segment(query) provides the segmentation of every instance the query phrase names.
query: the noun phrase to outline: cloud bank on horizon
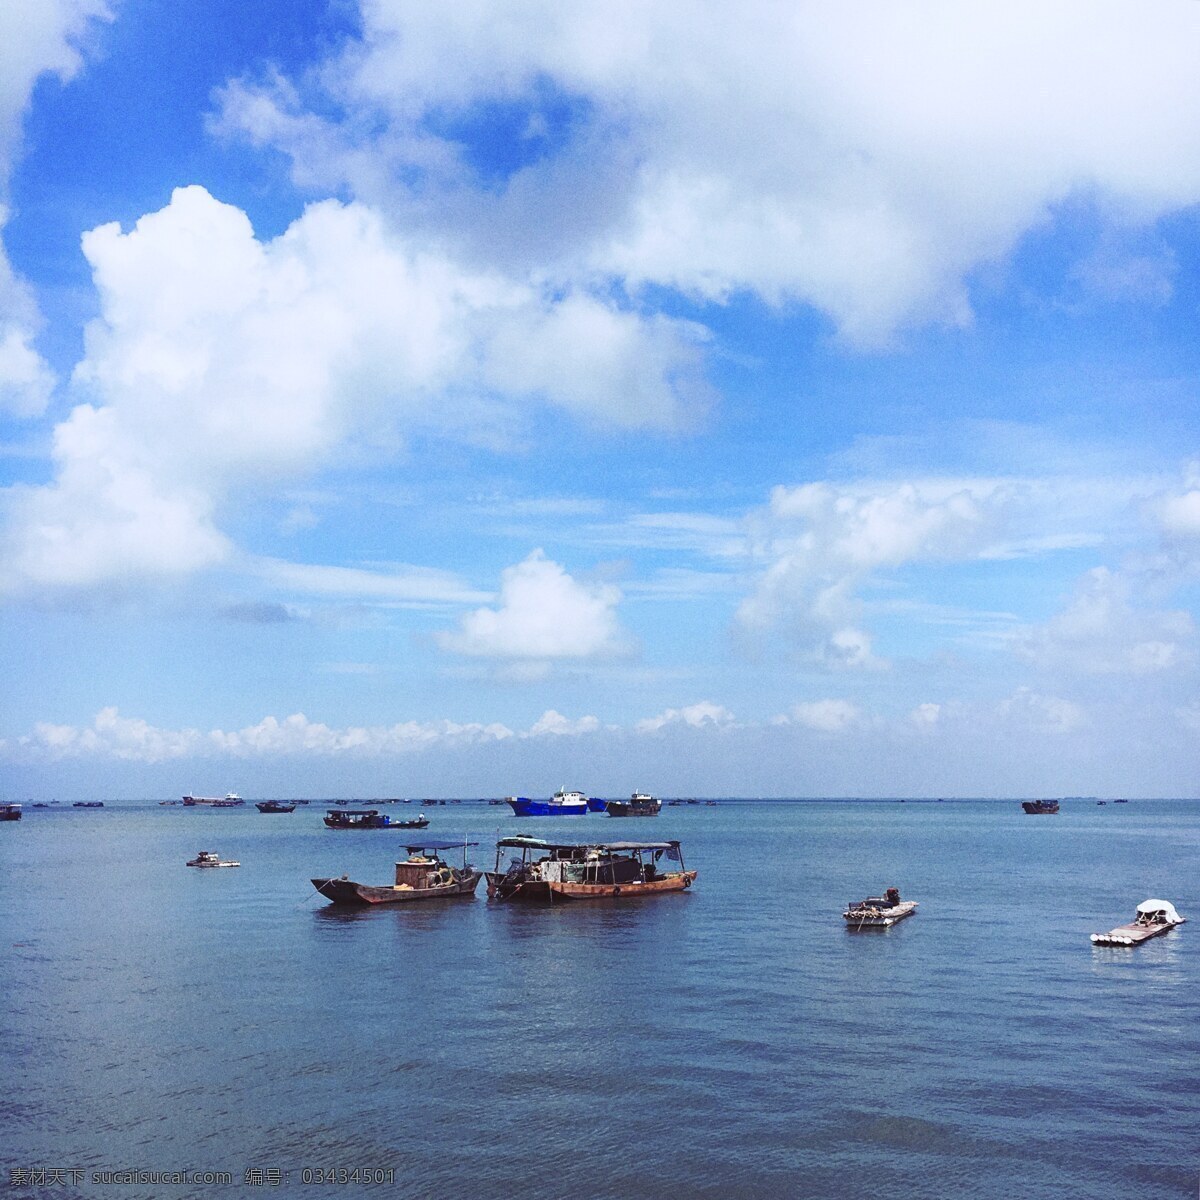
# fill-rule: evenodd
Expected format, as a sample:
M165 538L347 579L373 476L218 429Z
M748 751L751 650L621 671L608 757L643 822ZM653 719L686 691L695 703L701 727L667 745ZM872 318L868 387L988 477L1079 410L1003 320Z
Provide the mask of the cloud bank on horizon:
M862 757L858 791L889 790L899 745L930 750L912 790L946 792L932 746L1006 744L1010 753L950 772L965 790L993 794L1079 763L1078 790L1186 791L1200 763L1184 744L1196 714L1200 496L1195 337L1200 286L1200 8L1184 0L1135 11L1115 0L959 5L933 0L852 5L678 2L601 11L577 2L435 5L422 0L360 0L352 21L283 43L249 21L189 63L128 48L180 44L204 12L161 14L135 1L59 0L0 13L0 593L13 694L0 712L0 750L35 786L95 757L141 765L221 755L394 755L511 740L517 765L536 773L551 735L591 739L599 771L618 774L630 738L664 776L678 769L679 735L707 740L772 792L830 791L833 742ZM137 80L153 69L178 125L152 122L99 173L71 169L139 113ZM88 123L90 88L127 106ZM43 253L57 236L80 247L68 260ZM797 746L814 766L796 779Z

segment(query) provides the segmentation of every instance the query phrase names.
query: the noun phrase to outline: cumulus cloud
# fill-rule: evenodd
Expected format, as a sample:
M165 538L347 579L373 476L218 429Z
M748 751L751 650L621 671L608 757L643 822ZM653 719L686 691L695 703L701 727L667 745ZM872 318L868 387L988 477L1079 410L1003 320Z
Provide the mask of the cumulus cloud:
M1007 723L1019 728L1034 731L1067 734L1086 726L1088 719L1084 709L1074 702L1058 697L1038 693L1027 687L1022 687L996 706L996 713Z
M594 716L586 716L572 720L553 710L548 710L530 728L525 736L531 737L554 736L575 736L597 732L600 728L600 721Z
M458 631L439 633L436 641L445 650L468 657L533 662L592 659L627 653L630 643L619 625L616 610L622 594L612 585L582 583L566 573L562 566L546 558L540 549L502 573L498 608L481 607L463 616Z
M878 668L887 664L874 654L872 635L858 625L861 608L858 591L874 572L915 561L949 560L980 552L993 530L1001 489L991 483L933 482L842 489L822 482L773 489L768 509L755 518L754 553L767 561L750 595L740 604L736 617L742 631L756 637L783 632L799 646L804 657L833 668Z
M1183 489L1176 489L1162 496L1152 510L1165 537L1174 542L1191 543L1200 538L1200 464L1194 463L1187 468Z
M1084 575L1070 604L1044 625L1027 631L1017 642L1018 653L1044 669L1086 674L1116 674L1147 675L1179 668L1194 660L1196 631L1192 617L1187 611L1158 611L1134 606L1134 583L1128 576L1100 566Z
M595 273L634 288L650 283L714 301L746 289L775 302L801 301L827 312L847 339L865 346L885 343L901 325L923 321L970 322L969 279L974 270L1009 253L1022 236L1074 200L1090 201L1112 226L1145 226L1200 199L1200 85L1190 50L1200 33L1200 14L1188 0L1166 0L1136 12L1121 0L986 0L966 6L945 0L900 5L878 0L847 6L750 0L734 9L697 0L599 10L581 0L445 5L429 0L375 0L361 4L362 36L308 79L234 83L224 93L218 125L289 154L297 181L314 188L345 188L468 245L478 258L519 255L566 279ZM510 121L513 165L502 171L473 157L470 130L481 112Z
M637 721L635 728L640 732L652 733L674 726L683 726L695 729L714 729L730 728L736 725L736 720L732 712L723 706L709 701L704 701L679 708L668 708L656 716Z
M926 702L917 706L909 714L909 721L915 728L925 731L930 731L937 728L942 718L943 712L943 705L931 702Z
M825 699L817 701L798 703L791 708L785 720L798 725L821 732L834 733L846 730L862 719L862 714L857 706L845 700L837 699Z
M692 326L663 318L643 320L601 299L577 292L555 293L490 272L466 270L444 255L387 232L377 215L361 205L316 204L272 242L258 241L245 214L195 186L178 189L165 209L142 217L128 233L111 223L86 233L82 243L99 291L101 314L86 330L86 355L75 371L74 387L85 399L55 431L53 483L12 494L3 557L7 588L96 584L191 572L226 560L232 548L220 529L221 511L239 491L315 469L352 444L368 449L419 426L458 433L489 410L539 399L595 420L630 427L671 427L703 390Z
M374 757L409 753L439 745L484 743L504 740L513 736L512 731L502 724L460 724L446 720L424 722L410 721L387 726L333 728L323 723L310 721L304 714L297 713L281 720L269 715L256 725L232 732L212 731L206 737L207 749L239 758L294 755L334 756L346 754Z
M109 6L101 0L42 0L35 4L7 4L0 7L0 236L8 220L7 198L9 177L20 151L22 124L35 84L46 73L68 81L82 66L81 47L93 22L109 18ZM0 243L0 411L24 419L42 414L57 380L32 343L40 323L36 302L28 285L14 274Z

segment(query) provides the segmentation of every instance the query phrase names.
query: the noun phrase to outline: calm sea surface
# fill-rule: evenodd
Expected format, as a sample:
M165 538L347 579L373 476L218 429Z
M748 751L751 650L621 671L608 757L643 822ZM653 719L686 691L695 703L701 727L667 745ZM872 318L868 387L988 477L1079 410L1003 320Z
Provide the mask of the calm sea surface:
M1200 1177L1200 804L1156 800L1117 805L1066 801L1059 817L1025 817L1016 803L726 802L717 807L666 807L658 820L527 819L475 802L428 809L431 836L476 836L475 862L490 862L495 834L677 838L700 877L691 893L542 910L470 900L348 912L328 907L307 880L327 873L387 884L404 833L326 831L318 803L288 815L136 805L36 811L0 828L0 1172L0 1195L119 1198L286 1194L336 1198L369 1190L358 1183L307 1182L333 1170L393 1171L373 1195L554 1197L1087 1198L1197 1197ZM1087 935L1130 919L1139 900L1169 898L1193 922L1136 950L1094 949ZM892 930L852 934L839 917L846 902L893 884L922 907ZM232 1184L95 1184L93 1171L229 1172ZM37 1168L86 1171L80 1184L13 1185L14 1173ZM201 848L241 860L240 870L195 871L183 864Z

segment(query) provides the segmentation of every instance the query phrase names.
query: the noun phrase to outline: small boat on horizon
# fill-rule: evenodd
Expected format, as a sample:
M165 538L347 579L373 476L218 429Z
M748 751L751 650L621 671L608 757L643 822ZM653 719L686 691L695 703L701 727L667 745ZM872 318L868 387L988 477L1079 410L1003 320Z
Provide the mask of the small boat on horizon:
M1058 814L1060 810L1059 802L1051 800L1022 801L1022 809L1027 815Z
M610 842L562 843L521 836L500 839L497 843L495 871L486 873L489 899L553 903L578 900L639 897L686 890L694 883L698 872L686 870L678 840L655 842ZM517 849L522 852L501 869L504 849ZM678 870L660 870L662 858L678 865Z
M1137 906L1134 922L1114 928L1105 934L1092 934L1090 939L1093 944L1103 946L1133 946L1166 933L1177 926L1186 922L1186 918L1180 916L1171 902L1158 899L1148 899Z
M359 906L400 903L413 901L473 897L482 873L467 862L467 848L479 843L427 839L405 847L410 857L395 864L395 882L388 886L375 886L356 883L344 875L339 878L312 878L311 882L318 892L335 904ZM444 852L460 849L463 854L462 868L449 866L443 857Z
M104 802L100 801L93 801L91 802L74 802L71 806L75 808L94 809L105 808Z
M420 829L429 826L429 820L421 812L415 820L395 820L375 809L363 810L346 810L329 810L323 820L327 827L333 829Z
M240 862L231 860L221 860L217 852L205 851L200 851L194 859L187 862L186 866L201 868L225 868L240 867Z
M589 810L589 799L580 791L568 791L561 788L548 800L537 800L524 797L510 797L506 800L517 817L544 816L584 816Z
M269 800L262 802L256 802L255 806L260 813L292 813L295 809L296 803L287 803L277 800Z
M660 800L648 794L634 792L629 800L608 800L606 808L607 814L611 817L653 817L659 815L662 805Z
M229 792L223 797L208 797L189 795L182 796L182 804L188 807L199 806L222 807L232 807L244 805L245 801L235 792Z
M848 928L856 930L867 928L886 928L913 914L918 906L917 902L901 901L899 889L890 886L881 897L869 897L863 900L850 903L843 915Z

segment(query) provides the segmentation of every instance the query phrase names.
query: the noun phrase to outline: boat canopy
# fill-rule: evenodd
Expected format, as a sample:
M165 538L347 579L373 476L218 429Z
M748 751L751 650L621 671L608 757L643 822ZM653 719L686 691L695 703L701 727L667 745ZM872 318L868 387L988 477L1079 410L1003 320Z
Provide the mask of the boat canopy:
M678 849L679 840L645 842L639 841L600 842L594 841L551 842L531 837L519 835L500 839L496 843L498 847L524 848L551 851L597 850L606 851L665 850Z
M1139 904L1136 910L1138 914L1163 914L1168 921L1177 922L1181 920L1177 911L1172 903L1158 899L1149 899Z
M459 840L426 840L414 843L410 842L405 842L405 849L411 854L421 850L427 850L442 851L477 846L478 842Z
M328 810L330 816L341 818L356 817L378 816L378 809L362 810L340 809Z

